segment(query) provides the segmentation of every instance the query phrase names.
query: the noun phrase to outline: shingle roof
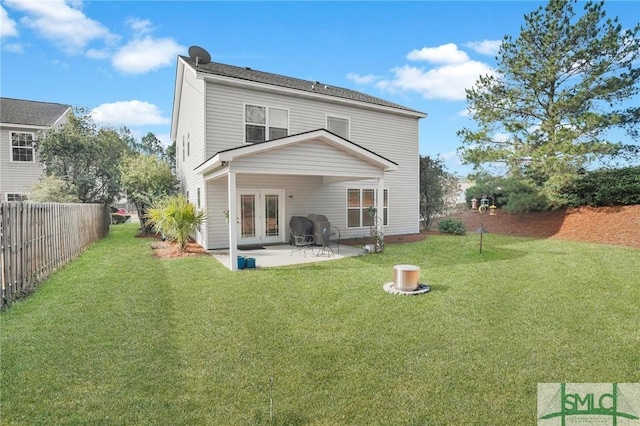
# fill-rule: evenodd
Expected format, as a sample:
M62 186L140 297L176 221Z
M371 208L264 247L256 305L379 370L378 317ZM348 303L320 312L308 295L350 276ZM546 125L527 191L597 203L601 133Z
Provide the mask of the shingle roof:
M341 88L323 83L299 79L256 70L246 67L241 67L213 62L205 64L199 64L196 69L195 60L189 57L180 56L184 61L199 72L266 84L313 93L372 104L411 112L422 115L426 115L425 113L394 103L360 92L349 89Z
M19 124L48 127L54 124L72 106L62 104L6 98L2 97L0 100L0 123L9 124Z

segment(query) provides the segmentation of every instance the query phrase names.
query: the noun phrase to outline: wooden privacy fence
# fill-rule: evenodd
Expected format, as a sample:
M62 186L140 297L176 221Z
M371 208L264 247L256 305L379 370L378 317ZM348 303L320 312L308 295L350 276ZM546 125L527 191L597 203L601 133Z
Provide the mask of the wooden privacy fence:
M92 243L108 234L110 217L108 206L97 204L21 203L3 201L0 205L0 253L1 273L0 306L3 306L19 297L32 291L37 284L58 268L76 257Z

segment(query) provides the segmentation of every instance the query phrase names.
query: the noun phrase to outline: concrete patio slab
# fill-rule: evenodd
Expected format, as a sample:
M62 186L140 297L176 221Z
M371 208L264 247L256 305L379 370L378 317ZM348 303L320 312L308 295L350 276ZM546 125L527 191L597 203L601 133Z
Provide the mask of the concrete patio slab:
M256 259L256 268L273 267L333 260L362 255L363 251L362 248L354 247L341 244L339 248L333 247L334 254L322 252L318 255L322 247L314 247L313 255L308 251L306 255L300 252L293 252L296 248L287 244L281 244L279 245L267 245L262 249L238 250L238 255ZM224 266L229 267L229 249L222 249L220 250L210 250L209 253L221 262Z

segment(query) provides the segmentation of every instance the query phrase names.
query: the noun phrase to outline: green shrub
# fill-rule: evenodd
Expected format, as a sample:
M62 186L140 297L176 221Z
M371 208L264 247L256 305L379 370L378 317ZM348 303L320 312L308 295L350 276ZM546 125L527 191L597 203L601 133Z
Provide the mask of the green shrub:
M570 185L563 188L563 192L571 205L576 206L586 205L595 207L602 206L631 205L640 204L640 166L615 169L601 169L584 173Z
M464 235L466 232L466 228L461 220L453 219L445 219L440 221L438 225L440 232L458 235Z
M154 231L162 234L170 240L177 242L181 250L185 250L189 242L189 238L199 231L206 218L206 213L203 209L198 209L192 204L182 195L178 195L165 198L160 201L153 204L146 216Z

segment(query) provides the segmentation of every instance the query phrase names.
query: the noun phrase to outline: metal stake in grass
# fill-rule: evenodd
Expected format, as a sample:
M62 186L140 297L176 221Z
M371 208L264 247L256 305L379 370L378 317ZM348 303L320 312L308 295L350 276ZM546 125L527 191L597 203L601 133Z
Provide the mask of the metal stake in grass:
M483 239L483 234L488 233L488 231L484 228L483 224L484 214L486 212L488 204L488 200L487 199L483 197L481 201L481 205L478 210L479 210L481 217L481 222L480 226L477 231L480 235L480 253L482 253ZM486 204L485 202L486 199Z
M269 386L270 404L270 423L273 424L273 377L270 377L269 382Z

